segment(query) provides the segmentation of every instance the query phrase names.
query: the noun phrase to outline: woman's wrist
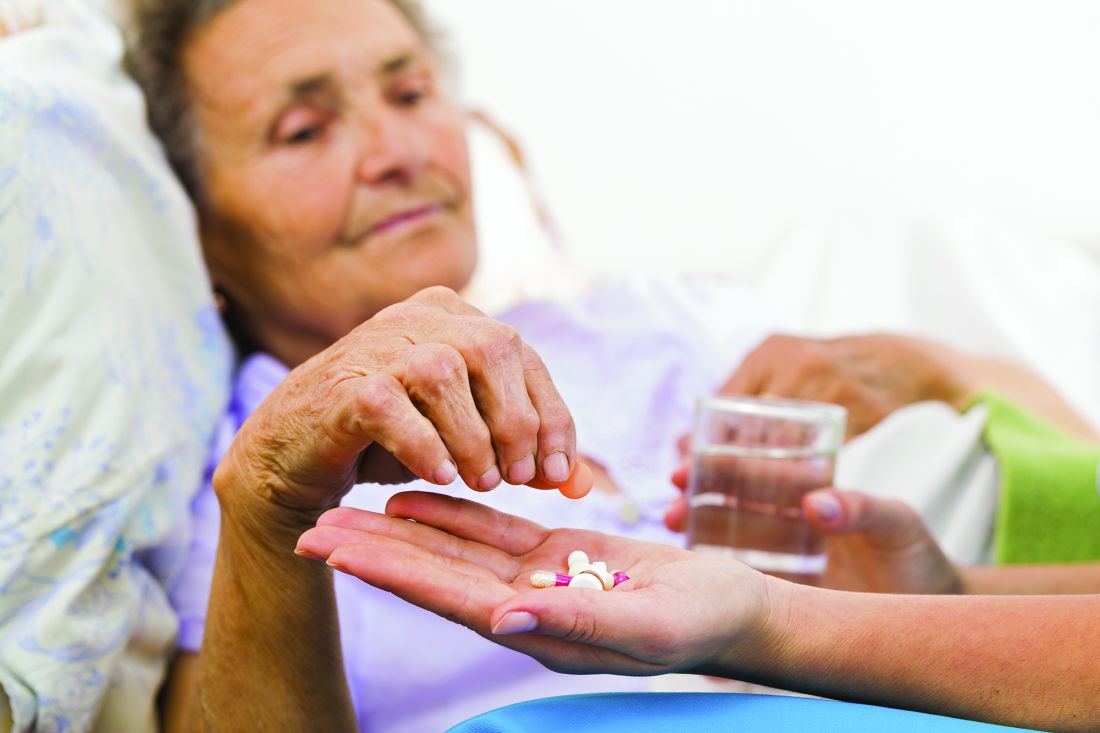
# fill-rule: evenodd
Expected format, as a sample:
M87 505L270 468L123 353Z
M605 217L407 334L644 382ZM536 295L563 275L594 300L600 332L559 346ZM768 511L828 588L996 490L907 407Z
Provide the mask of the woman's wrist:
M218 466L213 479L213 487L220 505L223 524L240 528L251 534L267 535L273 533L298 535L316 524L318 518L327 508L308 508L291 505L279 500L279 493L272 485L271 479L265 479L228 461Z
M927 358L936 365L926 379L925 391L928 399L934 399L950 405L960 412L964 411L977 393L971 376L974 372L973 358L954 348L941 343L923 340L923 349Z

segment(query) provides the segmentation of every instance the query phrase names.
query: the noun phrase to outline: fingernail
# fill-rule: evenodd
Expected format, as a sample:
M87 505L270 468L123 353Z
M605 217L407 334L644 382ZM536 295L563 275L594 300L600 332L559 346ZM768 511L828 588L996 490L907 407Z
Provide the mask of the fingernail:
M314 560L320 560L324 559L324 558L304 549L296 547L293 554L309 559Z
M835 496L831 494L816 494L810 496L808 500L813 507L817 515L823 520L830 522L839 518L842 510L841 504Z
M490 490L496 488L501 482L501 475L499 469L494 465L481 476L478 480L478 488L482 490Z
M346 569L341 565L331 560L327 560L325 564L340 572L346 572Z
M457 469L453 461L447 459L436 468L433 473L433 481L440 485L448 485L454 481L458 474Z
M492 629L493 634L502 635L529 632L538 628L538 619L532 614L528 612L515 611L506 613L497 623Z
M570 471L568 458L564 452L559 451L552 453L543 460L543 473L546 479L552 482L565 482L569 477Z
M512 463L508 469L508 479L510 483L517 484L525 483L533 479L535 475L535 460L533 454L529 454L523 458Z

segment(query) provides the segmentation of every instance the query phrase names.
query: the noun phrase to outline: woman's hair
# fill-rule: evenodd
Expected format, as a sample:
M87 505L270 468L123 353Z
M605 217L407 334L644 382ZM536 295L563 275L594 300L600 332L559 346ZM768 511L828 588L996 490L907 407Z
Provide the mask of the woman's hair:
M144 91L150 126L162 142L169 161L196 206L203 206L203 188L198 164L200 139L183 71L182 56L186 44L220 12L235 4L239 0L129 0L127 36L127 69ZM419 0L389 0L409 22L420 37L435 51L438 44L425 20Z

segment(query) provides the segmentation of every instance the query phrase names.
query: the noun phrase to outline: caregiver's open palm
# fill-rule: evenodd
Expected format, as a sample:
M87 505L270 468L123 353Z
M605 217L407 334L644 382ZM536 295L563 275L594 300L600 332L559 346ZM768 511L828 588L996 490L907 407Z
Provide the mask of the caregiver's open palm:
M733 646L752 650L762 645L769 608L765 577L734 561L695 553L674 547L625 539L590 531L563 529L552 530L470 501L422 492L405 492L391 498L385 515L348 508L333 509L299 539L298 553L328 562L339 570L469 628L494 641L529 654L553 670L573 673L596 672L643 675L690 669L705 670L720 663L719 657ZM565 573L568 554L578 549L612 569L626 572L631 579L609 591L562 587L534 589L529 580L533 571L542 570Z

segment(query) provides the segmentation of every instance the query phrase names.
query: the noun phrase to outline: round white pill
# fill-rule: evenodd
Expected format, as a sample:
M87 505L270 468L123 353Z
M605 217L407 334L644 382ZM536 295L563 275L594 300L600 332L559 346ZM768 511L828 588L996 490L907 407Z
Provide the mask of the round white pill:
M576 566L589 564L589 559L586 553L580 550L575 550L568 555L567 565L571 568Z
M600 579L588 572L583 573L575 576L569 583L569 587L593 589L594 590L603 590L604 586Z
M614 587L614 576L606 571L600 572L599 568L590 567L582 571L582 573L596 577L600 582L603 589L609 591Z

